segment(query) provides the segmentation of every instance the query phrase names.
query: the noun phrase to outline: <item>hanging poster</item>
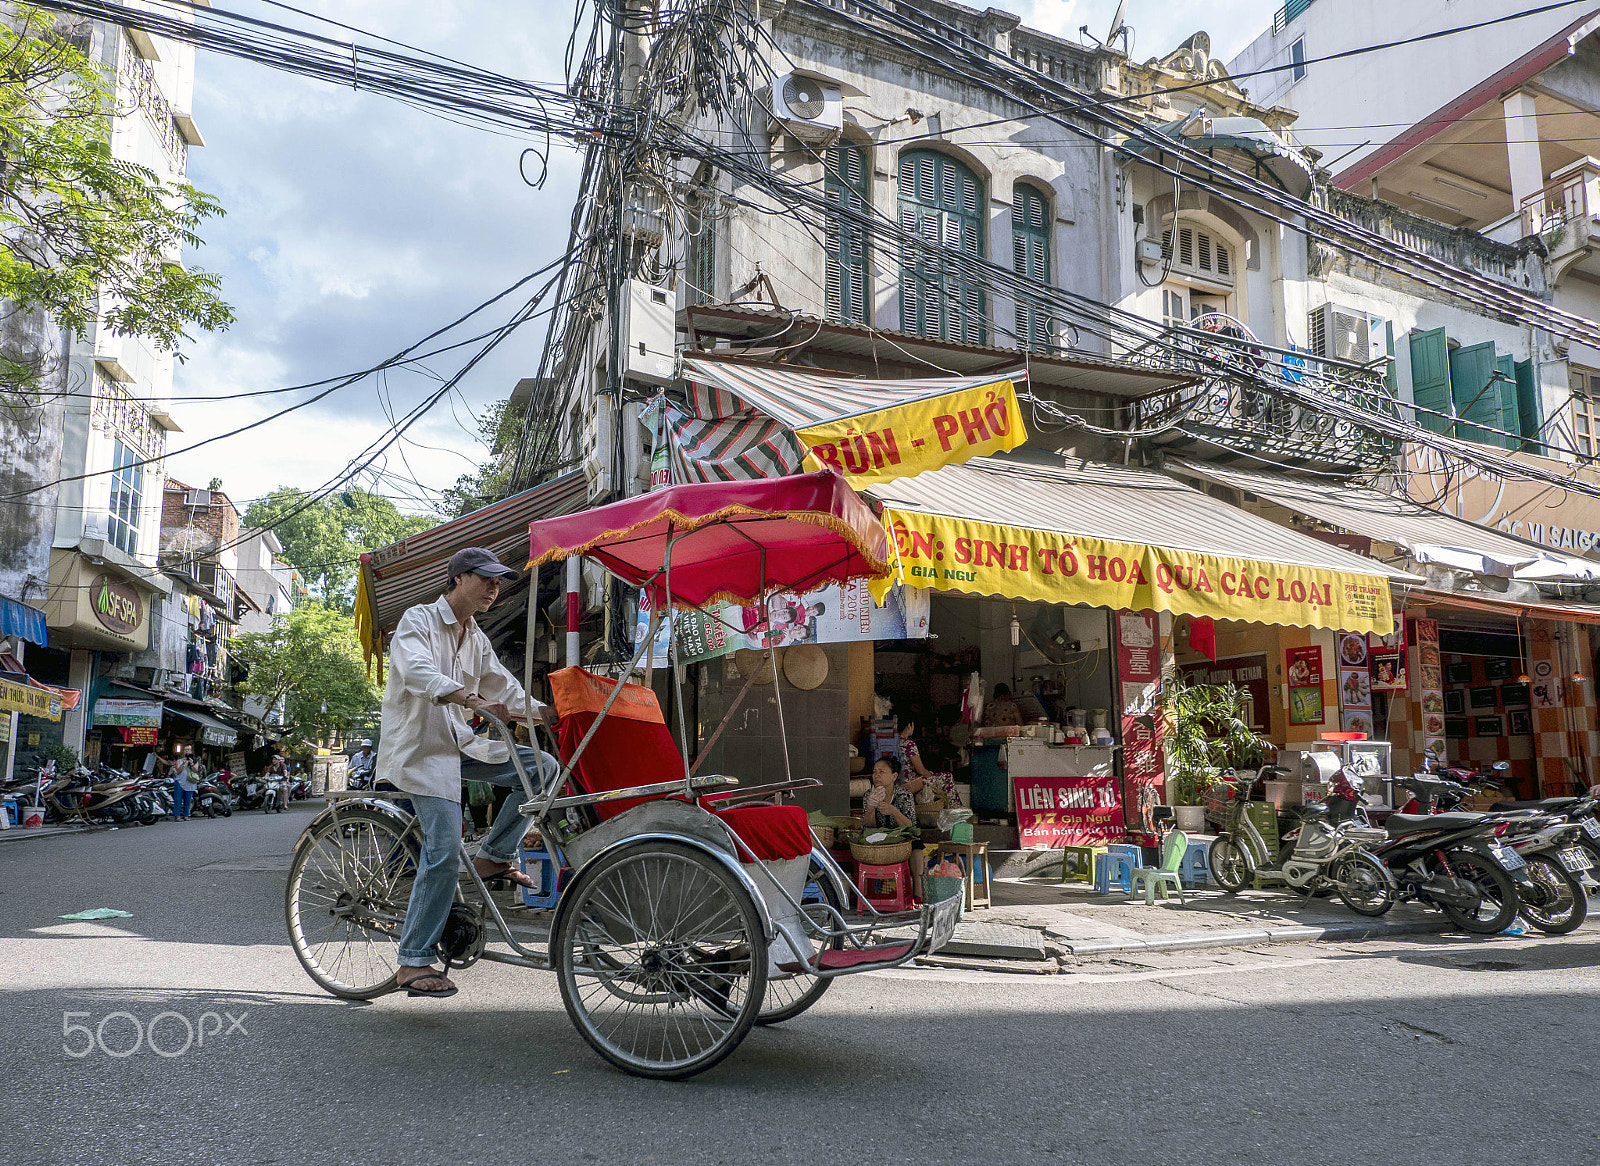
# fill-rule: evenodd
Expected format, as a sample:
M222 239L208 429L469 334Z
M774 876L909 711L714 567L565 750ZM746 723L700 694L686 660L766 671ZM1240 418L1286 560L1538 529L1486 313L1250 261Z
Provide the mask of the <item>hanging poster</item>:
M1373 692L1404 691L1408 688L1408 679L1405 654L1404 650L1375 649L1370 652L1370 687Z
M1271 692L1268 676L1268 661L1266 655L1262 654L1201 662L1180 666L1180 671L1185 680L1191 683L1231 684L1249 694L1248 721L1252 727L1266 726L1269 720Z
M1324 724L1325 720L1322 692L1322 651L1320 646L1287 648L1285 673L1289 688L1289 722L1296 725Z
M1349 669L1340 671L1339 697L1341 708L1347 710L1371 710L1371 688L1370 677L1366 669Z
M162 722L163 702L128 699L114 699L102 697L95 701L92 719L92 727L111 726L148 727L159 728Z
M1439 654L1437 621L1418 618L1412 624L1416 655L1416 679L1418 687L1416 698L1420 720L1413 722L1419 732L1422 750L1442 762L1447 760L1447 739L1451 722L1465 719L1454 716L1444 717L1441 725L1441 714L1449 712L1443 690Z
M1369 646L1374 652L1382 650L1404 652L1407 647L1406 623L1401 613L1396 612L1394 619L1394 630L1385 636L1369 632Z

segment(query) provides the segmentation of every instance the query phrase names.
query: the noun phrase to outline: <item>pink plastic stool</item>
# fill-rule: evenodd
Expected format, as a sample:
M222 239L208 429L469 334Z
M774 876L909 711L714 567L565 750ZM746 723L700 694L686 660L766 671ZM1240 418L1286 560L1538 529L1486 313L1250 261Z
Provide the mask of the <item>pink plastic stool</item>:
M910 866L908 862L888 865L858 864L856 879L857 889L863 899L876 910L902 911L910 909L912 905Z

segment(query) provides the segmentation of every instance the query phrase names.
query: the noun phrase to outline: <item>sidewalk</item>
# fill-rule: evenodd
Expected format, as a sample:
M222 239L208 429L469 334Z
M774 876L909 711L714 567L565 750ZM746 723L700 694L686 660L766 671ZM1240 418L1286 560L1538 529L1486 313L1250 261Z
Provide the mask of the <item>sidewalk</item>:
M952 954L979 955L961 940L982 941L985 957L1036 960L1045 955L1084 959L1124 952L1256 945L1260 943L1347 940L1452 929L1443 914L1411 904L1398 905L1376 920L1351 913L1336 897L1307 900L1283 889L1226 893L1213 886L1185 891L1186 901L1181 907L1175 898L1148 905L1117 891L1100 896L1089 883L1061 883L1049 877L995 879L991 889L993 906L965 913Z
M31 838L58 836L65 834L85 834L111 828L106 826L70 824L72 825L49 825L34 827L13 826L0 832L0 843Z

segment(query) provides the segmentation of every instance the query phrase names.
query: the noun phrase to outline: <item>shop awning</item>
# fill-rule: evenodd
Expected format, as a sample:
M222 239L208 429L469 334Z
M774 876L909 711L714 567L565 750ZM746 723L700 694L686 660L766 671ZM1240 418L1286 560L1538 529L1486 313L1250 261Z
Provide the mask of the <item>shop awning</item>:
M904 580L909 585L1030 600L1181 613L1264 623L1386 633L1393 629L1390 582L1421 583L1422 579L1261 519L1155 472L1110 464L1078 462L1029 452L1005 458L987 458L874 488L869 493L883 503L895 536Z
M83 695L81 690L50 685L33 678L27 671L25 665L9 652L0 652L0 679L5 679L54 693L60 699L62 712L75 710L80 705Z
M46 614L43 610L10 598L0 597L0 636L16 636L40 646L48 646L48 637Z
M60 721L62 705L60 697L51 690L9 680L0 680L0 712L15 712L54 721Z
M791 430L803 456L799 471L834 468L855 488L915 475L939 467L1010 450L1026 442L1027 434L1016 396L1016 385L1028 375L1022 370L978 376L885 380L859 380L776 367L691 358L684 360L686 378L728 393Z
M580 510L587 500L587 481L582 471L571 471L530 489L362 556L354 613L359 636L368 660L382 656L384 637L393 631L404 611L417 603L433 601L444 591L446 561L459 549L476 546L491 550L506 564L520 568L527 560L527 534L530 521Z
M216 718L196 709L177 707L169 704L165 711L201 726L203 742L210 745L225 746L236 744L238 735L235 729Z
M1377 491L1333 482L1321 483L1200 463L1168 461L1169 472L1192 475L1261 497L1285 508L1343 530L1394 545L1418 563L1439 565L1486 575L1530 581L1573 582L1600 579L1600 561L1553 553L1538 544Z
M1452 608L1500 615L1510 618L1523 617L1556 621L1600 625L1600 605L1573 603L1549 603L1528 601L1479 592L1452 592L1417 587L1406 592L1406 609L1413 614L1430 614L1433 608Z

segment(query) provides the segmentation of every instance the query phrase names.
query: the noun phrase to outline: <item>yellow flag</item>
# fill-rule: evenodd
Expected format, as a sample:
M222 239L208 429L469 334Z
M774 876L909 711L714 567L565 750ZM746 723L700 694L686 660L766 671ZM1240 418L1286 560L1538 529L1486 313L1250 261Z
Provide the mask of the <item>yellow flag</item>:
M942 466L1010 450L1023 444L1028 438L1012 380L1008 377L994 382L795 430L805 453L804 470L835 469L856 489L911 476Z

